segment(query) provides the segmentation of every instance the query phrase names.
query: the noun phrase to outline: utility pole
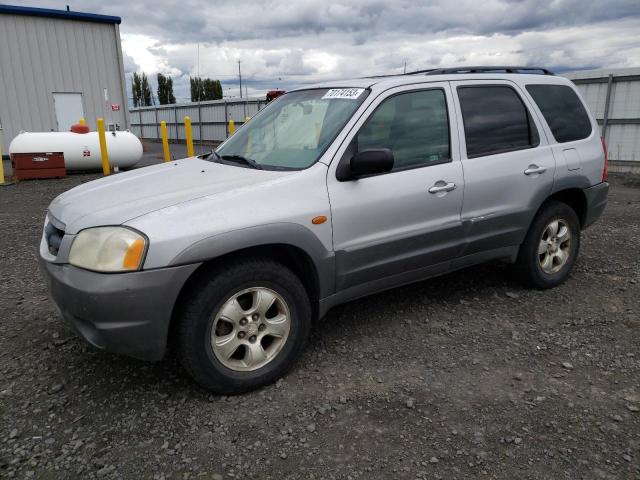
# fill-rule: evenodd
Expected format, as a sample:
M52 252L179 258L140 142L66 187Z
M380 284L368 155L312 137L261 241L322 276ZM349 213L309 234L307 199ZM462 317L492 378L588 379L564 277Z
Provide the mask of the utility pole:
M198 80L197 81L198 83L196 84L198 88L198 97L197 101L200 102L201 100L201 89L200 68L200 53L199 42L197 45L197 76Z
M243 96L242 87L241 66L241 62L242 61L238 60L238 66L239 78L239 82L240 98L244 97Z

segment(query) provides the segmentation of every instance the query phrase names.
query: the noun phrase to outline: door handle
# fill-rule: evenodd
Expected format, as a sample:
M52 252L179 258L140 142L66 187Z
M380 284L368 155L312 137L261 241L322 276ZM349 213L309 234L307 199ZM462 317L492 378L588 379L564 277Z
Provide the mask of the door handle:
M431 187L428 189L429 193L434 194L444 192L448 192L453 190L457 188L455 183L446 183L443 181L439 181Z
M546 167L539 167L535 164L531 164L524 172L525 175L540 174L544 173L546 171Z

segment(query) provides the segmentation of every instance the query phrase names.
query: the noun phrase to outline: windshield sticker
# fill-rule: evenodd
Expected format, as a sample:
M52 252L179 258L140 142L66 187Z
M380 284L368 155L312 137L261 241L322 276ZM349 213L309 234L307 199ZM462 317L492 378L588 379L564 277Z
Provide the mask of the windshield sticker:
M322 99L356 99L364 92L364 88L341 88L339 89L331 89L326 92Z

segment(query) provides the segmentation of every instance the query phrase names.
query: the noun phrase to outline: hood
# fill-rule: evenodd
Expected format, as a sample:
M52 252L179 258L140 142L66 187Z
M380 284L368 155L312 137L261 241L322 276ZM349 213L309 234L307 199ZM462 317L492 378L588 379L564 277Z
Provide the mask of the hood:
M250 186L273 182L295 174L296 172L258 170L215 163L193 157L113 175L83 184L60 195L51 204L48 210L50 215L63 224L67 233L74 234L86 227L106 225L118 225L150 212L199 198Z

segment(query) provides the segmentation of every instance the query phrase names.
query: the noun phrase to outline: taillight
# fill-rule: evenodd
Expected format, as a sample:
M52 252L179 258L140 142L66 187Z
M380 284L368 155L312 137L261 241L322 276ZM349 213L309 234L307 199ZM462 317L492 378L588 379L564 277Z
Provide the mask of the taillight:
M608 158L607 149L604 137L601 137L602 149L603 147L604 162L602 176L602 182L608 181L607 180L607 166Z

